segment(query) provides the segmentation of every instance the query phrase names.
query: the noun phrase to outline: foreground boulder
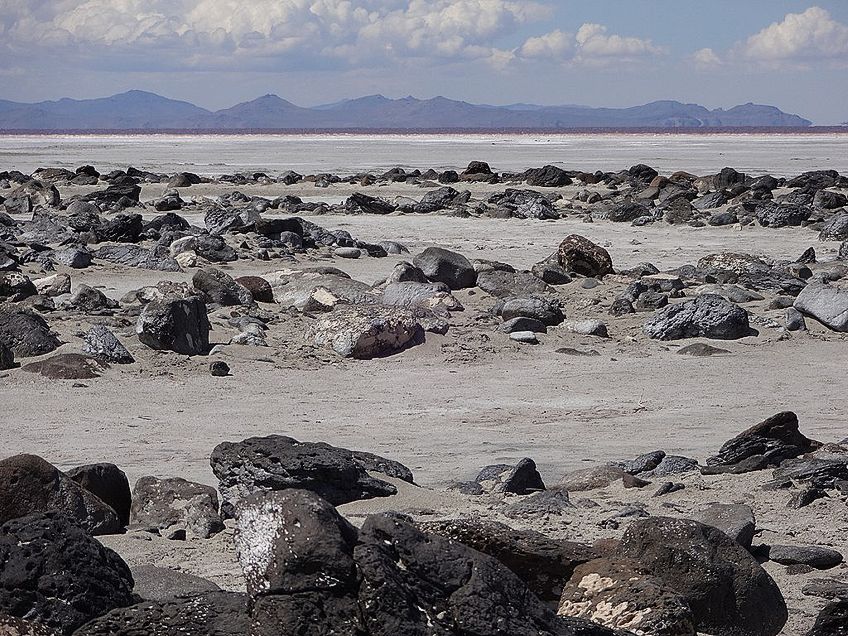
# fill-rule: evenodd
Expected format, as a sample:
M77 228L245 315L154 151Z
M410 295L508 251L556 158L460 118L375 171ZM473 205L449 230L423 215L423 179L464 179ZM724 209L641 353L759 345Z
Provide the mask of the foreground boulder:
M136 326L136 331L139 341L151 348L159 350L169 350L186 355L203 355L208 351L210 326L204 301L198 295L186 298L166 297L161 300L153 301L144 306L139 316Z
M498 522L466 520L446 520L448 521L425 522L416 525L424 532L456 541L497 559L514 573L543 601L558 602L565 584L579 565L597 557L596 550L583 544L551 538L532 530L517 530Z
M476 282L477 274L472 264L461 254L438 247L430 247L414 257L413 264L421 270L430 281L445 283L451 290L455 290L473 287Z
M42 317L30 311L12 310L0 308L0 342L13 352L17 357L27 357L43 355L54 351L61 343Z
M334 505L396 494L396 488L387 482L369 476L366 471L383 473L408 482L412 482L412 473L401 464L375 455L332 446L322 443L302 443L290 437L275 435L266 437L253 437L237 443L225 442L218 445L213 451L210 462L214 474L220 481L219 489L223 500L222 512L231 513L233 504L256 492L292 489L301 489L315 492Z
M716 456L708 458L706 462L708 466L739 466L744 462L750 462L752 458L763 458L762 462L750 463L751 467L759 464L762 468L779 465L784 460L796 457L812 451L819 447L820 443L810 440L799 431L799 422L796 414L792 412L781 412L750 428L724 443ZM742 465L740 472L747 472Z
M839 332L848 332L848 290L824 284L808 284L798 295L794 303L794 308L800 312L817 320L830 329Z
M842 598L829 603L819 614L812 629L808 632L806 636L845 636L848 623L848 598Z
M318 346L328 346L341 356L359 359L369 359L394 353L423 340L423 330L418 320L408 311L388 307L370 306L362 306L348 309L339 309L322 316L308 332L307 338Z
M122 527L128 525L131 505L131 492L126 474L115 465L110 463L100 463L82 466L72 469L66 473L69 478L78 484L85 490L93 494L113 509L117 514Z
M654 314L645 324L643 330L651 338L665 341L701 337L717 339L737 339L751 335L748 314L744 309L718 296L705 294L694 299L665 307Z
M612 259L606 249L579 235L570 235L563 240L559 247L558 256L559 265L569 272L573 272L588 277L600 277L613 273Z
M0 523L31 514L59 511L93 535L119 533L123 527L117 513L99 498L83 488L44 459L33 455L16 455L0 461Z
M217 493L214 488L177 478L162 479L148 476L139 479L134 486L130 516L130 523L135 526L159 532L166 535L177 530L184 530L187 536L207 539L225 528L218 512L219 507Z
M182 636L245 636L251 633L251 627L247 594L213 591L160 601L151 601L113 610L88 623L74 632L74 636L162 636L178 634Z
M558 615L589 619L610 628L631 630L635 633L656 636L695 636L696 632L694 616L687 603L675 592L675 588L649 573L646 568L637 562L626 558L614 557L593 560L577 566L562 593L558 608Z
M621 556L637 561L650 573L676 592L690 607L698 630L719 636L774 636L780 632L788 618L786 604L777 585L746 549L717 529L691 520L654 517L634 521L626 531L617 552Z
M88 621L115 608L130 605L133 582L129 568L115 552L103 546L82 528L57 511L13 519L0 526L0 577L0 612L46 625L58 634L69 634Z

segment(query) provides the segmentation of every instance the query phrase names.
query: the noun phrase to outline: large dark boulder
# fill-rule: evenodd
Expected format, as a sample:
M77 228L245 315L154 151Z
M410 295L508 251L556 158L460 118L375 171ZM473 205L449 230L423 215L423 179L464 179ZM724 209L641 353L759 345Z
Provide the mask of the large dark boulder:
M219 506L217 492L212 487L187 481L181 478L160 478L148 476L139 479L134 486L130 514L130 524L151 531L165 531L171 529L184 530L188 536L206 539L223 530L224 524L218 513Z
M674 587L649 572L648 568L633 560L614 556L593 560L577 566L564 587L558 607L558 615L594 620L610 628L631 630L635 633L656 636L696 636L695 621L691 610L685 600L679 596Z
M783 460L796 457L814 450L821 444L809 439L800 432L797 415L792 412L781 412L757 424L724 443L716 456L706 459L707 466L733 466L751 458L761 456L765 460L763 467L770 465L779 465Z
M608 212L607 217L610 221L617 222L630 222L642 217L650 216L651 212L647 207L635 202L625 202L617 205Z
M558 602L561 596L563 587L577 566L598 557L597 551L586 545L553 538L532 530L517 530L499 522L466 520L465 519L417 523L418 527L425 532L458 542L497 559L525 582L529 589L543 601Z
M759 203L755 209L755 215L757 220L763 227L778 228L792 226L799 226L810 218L812 211L810 208L802 205L782 204L768 201Z
M406 518L394 515L370 516L362 526L354 556L362 577L358 599L366 632L373 636L386 636L400 634L488 635L535 636L542 634L574 634L540 599L530 592L520 579L495 559L454 541L426 534L412 525Z
M590 277L602 277L613 272L613 266L611 258L607 250L584 237L579 235L569 235L560 244L558 252L558 261L560 266L567 271Z
M7 522L0 526L0 590L0 612L41 623L61 634L69 634L88 621L115 608L130 605L133 582L129 568L115 552L103 546L81 527L57 511L21 517Z
M827 221L822 227L819 236L819 241L843 241L848 239L848 212L843 211L836 214Z
M97 497L113 509L117 514L121 525L126 526L129 522L131 499L131 492L126 474L114 464L108 463L98 463L78 467L67 471L66 475L84 489Z
M168 350L187 355L205 355L209 348L209 337L210 325L204 300L197 295L186 298L166 297L161 300L151 302L144 306L139 316L136 326L136 333L140 342L154 349Z
M529 169L522 175L527 184L532 187L560 187L572 184L572 180L566 171L555 166L547 165L541 168Z
M366 471L379 472L412 482L411 472L400 464L377 456L319 443L303 443L289 437L274 435L266 437L253 437L237 443L227 442L221 443L213 450L210 461L213 472L220 481L219 489L223 500L222 513L231 514L232 506L255 492L295 489L309 490L316 493L334 505L396 494L396 488L386 482L369 476Z
M812 629L808 632L806 636L845 636L848 632L848 598L842 598L834 601L828 604L819 614Z
M83 336L84 343L83 348L84 353L106 363L130 364L135 361L133 357L125 347L111 331L104 325L93 325Z
M27 357L43 355L54 351L61 343L43 318L32 311L0 308L0 342L13 352L17 357Z
M160 601L149 601L111 611L86 624L74 632L74 636L173 636L245 636L252 634L247 595L233 592L213 591Z
M668 306L656 312L645 324L643 330L651 338L665 341L701 337L717 339L738 339L752 334L746 310L716 295L704 294L694 299Z
M496 307L496 312L505 322L517 317L530 318L541 322L547 326L555 326L561 324L565 318L559 299L555 297L543 296L529 296L525 297L508 298Z
M34 455L16 455L0 461L0 523L31 514L59 511L93 535L119 533L123 527L116 511L93 494L83 488L47 461Z
M691 520L654 517L635 521L626 530L616 554L635 560L679 595L690 606L698 630L719 636L776 636L787 622L788 614L785 602L777 585L746 549L717 529Z
M353 193L346 201L344 205L347 210L352 213L384 215L393 213L396 207L391 203L380 198L374 197L360 193Z
M6 345L0 342L0 370L6 370L11 369L15 367L15 363L14 354Z
M137 245L126 244L108 245L101 247L93 253L94 258L121 265L156 271L178 272L183 270L179 264L168 252L167 248L160 246L155 246L150 249Z
M477 275L472 264L461 254L437 247L429 247L413 258L413 264L420 269L429 280L444 283L453 290L462 289L475 286Z
M195 289L203 295L207 302L214 303L224 306L231 306L242 305L249 306L254 304L253 294L247 288L238 283L230 276L221 270L211 267L196 271L192 279L192 283Z
M520 296L530 294L543 294L554 290L543 281L531 272L510 272L498 270L491 270L478 273L476 283L479 288L493 296L502 298Z
M11 271L0 272L0 302L6 300L14 302L18 302L36 294L37 290L31 280L21 272Z
M117 216L103 223L94 230L97 237L100 242L109 242L134 243L138 241L144 228L143 217L139 214L118 214Z

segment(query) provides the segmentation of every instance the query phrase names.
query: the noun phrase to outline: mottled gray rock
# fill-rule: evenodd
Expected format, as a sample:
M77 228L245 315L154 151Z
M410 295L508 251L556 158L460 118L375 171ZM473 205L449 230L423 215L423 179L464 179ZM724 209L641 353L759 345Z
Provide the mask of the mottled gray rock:
M559 300L552 297L529 296L508 299L499 305L497 312L505 322L518 317L530 318L536 320L548 326L554 326L563 322L564 317Z
M177 478L162 479L149 476L141 478L137 481L133 490L129 524L145 529L158 531L162 533L177 526L185 530L187 535L204 539L208 538L224 529L224 525L218 513L219 507L217 493L214 488Z
M369 359L392 354L423 340L423 331L420 323L409 311L387 307L371 306L362 306L346 309L338 309L323 316L308 330L307 339L316 345L329 347L341 356L359 359Z
M442 315L445 311L459 311L463 309L462 305L451 293L450 289L443 283L423 283L411 282L393 282L385 287L380 300L383 305L402 308L409 308L416 307L430 310Z
M108 245L101 247L93 253L94 258L117 264L144 269L157 271L178 272L182 271L179 263L170 256L168 249L161 246L147 249L137 245L123 244L119 245Z
M192 276L192 285L204 298L208 303L214 303L224 306L249 306L254 305L254 299L250 290L238 283L226 273L218 269L209 267L199 270Z
M477 275L471 263L463 255L438 247L429 247L413 258L413 264L421 270L429 280L444 283L454 290L472 287L476 284Z
M719 339L736 339L751 335L748 314L744 309L717 296L703 295L694 299L666 307L660 310L645 323L644 332L651 338L661 340L675 340L687 338L704 337Z
M496 270L477 273L477 287L493 296L501 298L547 293L554 291L545 282L530 272L508 272Z
M829 285L817 283L810 283L800 292L795 300L794 308L800 312L817 320L830 329L840 332L848 332L848 290Z
M696 516L696 520L702 523L719 529L732 539L747 549L750 549L756 527L756 521L753 510L749 506L742 504L723 504L717 503L709 506Z
M805 546L771 545L768 551L769 560L785 565L806 565L818 569L830 569L842 563L843 557L841 553L835 550L821 546Z
M84 343L83 348L83 352L105 362L121 364L129 364L135 361L133 357L113 333L104 325L93 325L86 333L83 337Z

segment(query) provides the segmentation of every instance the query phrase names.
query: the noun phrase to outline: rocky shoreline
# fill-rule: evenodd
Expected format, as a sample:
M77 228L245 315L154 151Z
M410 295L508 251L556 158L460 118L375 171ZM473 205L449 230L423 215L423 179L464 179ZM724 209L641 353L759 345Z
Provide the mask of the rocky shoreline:
M160 175L131 169L103 174L93 167L0 173L0 375L16 401L33 382L129 392L134 379L164 374L181 383L202 371L215 382L236 382L268 364L314 374L418 356L426 367L478 366L482 377L495 359L512 373L549 354L575 370L597 358L656 356L667 350L703 361L735 355L733 347L823 347L836 355L848 329L848 196L848 178L827 170L787 179L745 176L728 167L717 175L661 174L642 164L614 174L566 171L552 166L500 175L480 161L461 172L393 170L381 175ZM845 539L848 448L844 435L817 441L805 436L795 414L782 411L697 459L644 447L636 431L622 432L631 456L607 455L592 467L551 476L530 459L484 467L473 480L457 473L448 489L417 486L411 468L380 455L290 437L284 416L274 433L217 445L210 456L215 488L174 466L156 465L138 474L132 489L118 456L98 457L112 463L62 469L30 453L1 459L0 612L10 633L97 634L185 633L412 634L838 634L846 625ZM478 257L428 241L392 238L392 221L410 217L482 224L494 219L505 246L515 224L534 223L529 234L551 236L552 252L530 263ZM677 267L617 261L623 244L594 238L614 225L644 232L728 233L750 232L758 241L783 240L807 247L775 259L759 250L691 249ZM386 219L378 237L324 226L364 216ZM779 397L785 409L802 397L789 392Z

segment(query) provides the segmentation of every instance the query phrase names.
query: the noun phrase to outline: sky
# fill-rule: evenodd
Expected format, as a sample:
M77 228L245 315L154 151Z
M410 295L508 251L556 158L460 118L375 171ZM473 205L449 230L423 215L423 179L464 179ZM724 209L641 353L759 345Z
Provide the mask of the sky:
M532 103L624 107L666 98L724 108L747 102L770 104L827 126L848 121L848 0L372 0L0 0L0 98L28 102L64 97L91 98L140 88L216 110L272 92L304 107L377 93L392 97L446 97L487 104Z

